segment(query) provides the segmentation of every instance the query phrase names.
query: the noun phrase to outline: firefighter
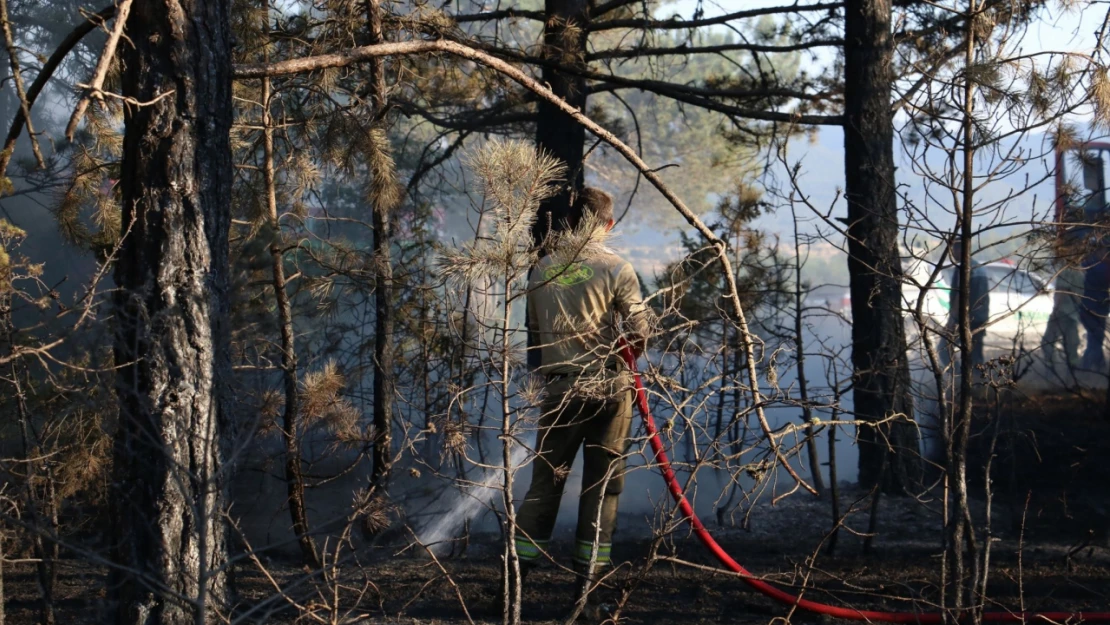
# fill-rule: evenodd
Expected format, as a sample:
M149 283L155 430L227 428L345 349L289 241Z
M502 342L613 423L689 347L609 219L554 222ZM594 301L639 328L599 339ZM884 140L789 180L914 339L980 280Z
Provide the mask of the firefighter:
M1078 331L1080 311L1080 298L1084 290L1084 273L1078 268L1069 264L1065 264L1057 277L1054 292L1054 302L1042 342L1046 360L1050 366L1054 366L1056 343L1062 339L1065 362L1070 369L1079 365L1079 335Z
M516 549L524 578L545 555L552 534L563 490L579 448L584 446L584 462L573 558L577 577L575 602L586 597L595 608L598 602L588 595L609 562L619 495L623 489L626 447L631 425L634 396L633 379L618 351L618 338L625 335L637 353L642 352L650 324L648 310L643 303L639 278L631 265L609 249L583 258L561 259L559 254L544 256L529 274L528 323L536 333L540 360L535 373L546 378L531 484L517 515ZM611 196L599 190L585 187L577 196L575 214L583 215L589 225L610 230L614 223Z

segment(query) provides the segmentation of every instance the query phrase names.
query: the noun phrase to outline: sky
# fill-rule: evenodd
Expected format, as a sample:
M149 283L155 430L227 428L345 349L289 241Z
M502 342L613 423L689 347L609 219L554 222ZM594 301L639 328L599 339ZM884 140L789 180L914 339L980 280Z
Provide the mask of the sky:
M831 210L833 215L844 215L843 201L838 199L838 191L843 185L842 135L838 128L827 127L818 131L813 138L803 137L791 142L788 149L790 162L801 162L801 187L815 206ZM1094 30L1102 21L1104 7L1096 6L1085 11L1050 10L1047 18L1034 25L1024 40L1029 52L1048 49L1077 51L1090 49L1094 42ZM650 277L667 263L682 256L677 230L661 230L629 220L626 228L623 224L616 244L623 249L643 275ZM677 0L657 11L662 18L675 13L689 18L700 5L705 15L710 16L736 10L739 5L745 8L790 4L793 0L710 0ZM792 236L792 224L789 211L781 209L760 219L753 226L779 235L788 245ZM922 203L923 195L920 183L908 175L900 178L906 198ZM812 233L820 222L810 211L803 209L802 231ZM1041 206L1051 200L1051 188L1039 190L1035 203L1031 198L1027 204ZM910 168L901 150L897 150L901 173L905 174ZM1001 186L993 191L997 194L1005 193L1007 186ZM648 163L657 166L666 163Z
M787 149L789 163L801 162L801 188L813 205L837 215L844 215L844 202L838 197L843 185L842 131L837 127L823 127L812 137L804 137L791 141ZM1044 19L1033 25L1021 43L1023 53L1046 51L1090 52L1095 44L1095 30L1102 22L1106 9L1097 5L1083 10L1056 8L1047 11ZM664 232L642 228L632 228L619 239L630 259L644 275L649 276L681 255L677 231ZM902 145L895 146L903 202L913 202L919 206L929 205L934 214L945 212L927 199L923 181L912 173L912 164ZM1012 204L1010 219L1022 219L1042 211L1053 198L1052 182L1046 180ZM679 0L659 10L661 18L675 14L690 18L700 4L706 17L736 10L736 3L707 0ZM780 208L778 212L759 218L753 226L778 235L786 242L793 237L790 210ZM1028 183L1012 179L983 188L983 198L999 198ZM803 233L812 234L821 227L822 220L815 217L813 211L803 207L798 212L806 215L801 226ZM1052 168L1047 162L1034 162L1029 165L1028 179L1044 178ZM744 9L789 4L788 0L750 0L744 3ZM1027 138L1028 150L1034 154L1043 152L1040 135ZM782 168L772 174L781 179ZM839 244L835 236L829 241Z

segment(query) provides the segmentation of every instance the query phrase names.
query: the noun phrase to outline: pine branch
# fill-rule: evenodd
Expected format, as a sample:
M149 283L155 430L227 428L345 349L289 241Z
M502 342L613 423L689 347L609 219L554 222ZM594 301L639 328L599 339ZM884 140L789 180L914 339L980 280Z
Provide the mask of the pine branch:
M505 19L522 18L540 21L544 21L544 13L541 11L535 11L515 9L510 8L473 14L463 14L451 16L456 23L467 23Z
M680 99L677 94L700 98L788 98L811 101L827 101L836 95L828 92L811 93L794 89L782 88L744 89L715 89L650 80L628 79L614 76L612 77L591 79L599 81L588 89L590 93L611 92L628 89L636 89L653 92L674 99ZM729 112L724 109L718 112Z
M601 16L620 8L633 4L637 4L642 2L642 0L609 0L609 1L595 7L590 11L591 15Z
M415 197L421 181L431 171L452 157L472 131L468 130L461 130L457 138L453 141L437 156L431 160L426 160L429 150L439 143L440 139L444 138L449 133L444 133L433 142L426 145L419 160L420 165L411 176L406 190L411 196Z
M459 114L448 116L438 115L424 107L412 102L403 100L394 100L393 103L406 115L417 115L438 127L458 131L473 131L502 126L532 122L536 121L536 113L531 111L519 111L515 112L503 110L509 107L493 107L476 111L465 111Z

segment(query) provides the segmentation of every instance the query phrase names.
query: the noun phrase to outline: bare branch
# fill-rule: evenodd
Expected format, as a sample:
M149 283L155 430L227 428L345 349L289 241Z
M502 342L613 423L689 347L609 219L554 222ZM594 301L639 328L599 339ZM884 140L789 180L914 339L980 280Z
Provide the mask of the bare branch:
M157 95L149 101L143 102L131 97L103 90L84 83L78 83L77 87L88 90L91 97L101 99L108 97L120 100L131 106L138 108L149 106L175 93L174 89L165 92Z
M30 105L24 87L21 70L18 58L18 54L11 28L7 0L0 0L0 21L13 75L13 79L20 105L20 109L24 117L31 142L31 146L38 165L40 169L45 169L45 163L40 148L36 139L30 114ZM7 153L0 157L2 164L0 171L5 170L11 154Z
M741 42L709 46L693 46L681 45L672 47L656 48L629 48L604 50L587 55L587 61L617 58L638 58L650 56L657 56L703 54L715 54L731 51L745 51L759 53L782 53L793 52L821 47L839 46L843 45L843 40L838 38L831 39L818 39L787 45L766 45Z
M97 27L97 23L88 19L81 22L59 45L43 66L27 93L27 104L28 111L32 107L38 96L62 61L84 36ZM3 150L0 154L0 178L4 177L16 144L27 116L22 108L17 112L8 132ZM108 19L115 14L116 9L114 5L109 5L94 15L102 20Z
M128 17L132 0L120 0L116 13L116 20L97 65L90 86L78 102L74 112L66 128L65 135L68 140L72 141L75 132L89 105L90 99L94 97L101 99L102 87L117 46Z
M550 95L548 90L526 74L493 55L454 41L453 40L393 42L353 48L342 52L292 59L271 64L242 64L236 66L234 75L236 79L250 79L268 76L287 75L352 65L377 57L409 55L442 52L471 60L506 74L530 90L536 91L517 78L519 76ZM614 82L626 82L630 86L641 88L724 113L748 119L814 125L839 125L842 117L834 115L801 115L792 113L739 108L714 102L705 98L674 95L682 86L654 81L640 81L596 74L600 78ZM512 53L498 51L512 57Z
M641 18L616 19L596 22L589 26L589 31L597 31L626 28L631 29L689 29L722 24L741 19L752 18L775 14L815 11L834 10L843 6L842 2L830 2L808 5L794 5L753 9L700 19L684 20L677 17L664 20Z
M525 18L540 21L544 21L544 13L541 11L535 11L515 9L509 9L490 11L473 14L463 14L451 16L456 23L464 23L490 21L494 21L502 19Z

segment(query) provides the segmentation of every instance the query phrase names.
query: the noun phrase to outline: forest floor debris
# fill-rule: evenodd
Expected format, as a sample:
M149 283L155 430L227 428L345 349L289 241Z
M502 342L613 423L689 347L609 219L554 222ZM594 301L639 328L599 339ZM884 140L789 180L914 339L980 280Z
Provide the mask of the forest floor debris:
M1066 399L1040 396L1009 406L995 451L995 505L992 513L990 610L1105 610L1110 608L1110 550L1107 546L1107 510L1110 505L1110 423ZM887 610L929 610L939 601L941 498L882 497L877 532L870 553L862 549L868 521L869 493L844 484L841 493L841 510L856 509L846 520L834 555L823 549L831 523L829 499L797 495L772 505L768 496L735 517L734 527L719 528L708 518L711 530L735 558L755 573L796 593L804 584L806 598L838 605ZM462 554L431 561L419 548L390 543L365 550L341 566L343 623L466 623L459 595L476 623L501 622L496 602L486 594L500 579L500 542L496 534L474 534ZM635 587L622 616L623 622L648 624L767 623L788 610L753 592L731 573L710 571L715 563L683 526L660 545L659 559L645 575L642 570L652 537L641 531L620 532L612 554L618 565L603 594L611 600L623 589ZM539 569L525 583L523 620L533 623L561 622L572 602L570 563L571 529L562 528L552 545L553 562ZM57 595L58 623L104 623L104 571L71 559L61 562ZM267 575L242 559L234 572L241 623L304 623L275 592ZM35 623L38 617L38 591L32 563L6 564L4 574L7 623ZM277 557L261 560L269 573L300 605L328 606L333 586L306 578L303 568ZM973 467L982 466L991 422L983 420L978 443L972 447ZM822 619L798 611L790 619L796 623L816 623ZM985 511L981 500L972 512L979 516Z

